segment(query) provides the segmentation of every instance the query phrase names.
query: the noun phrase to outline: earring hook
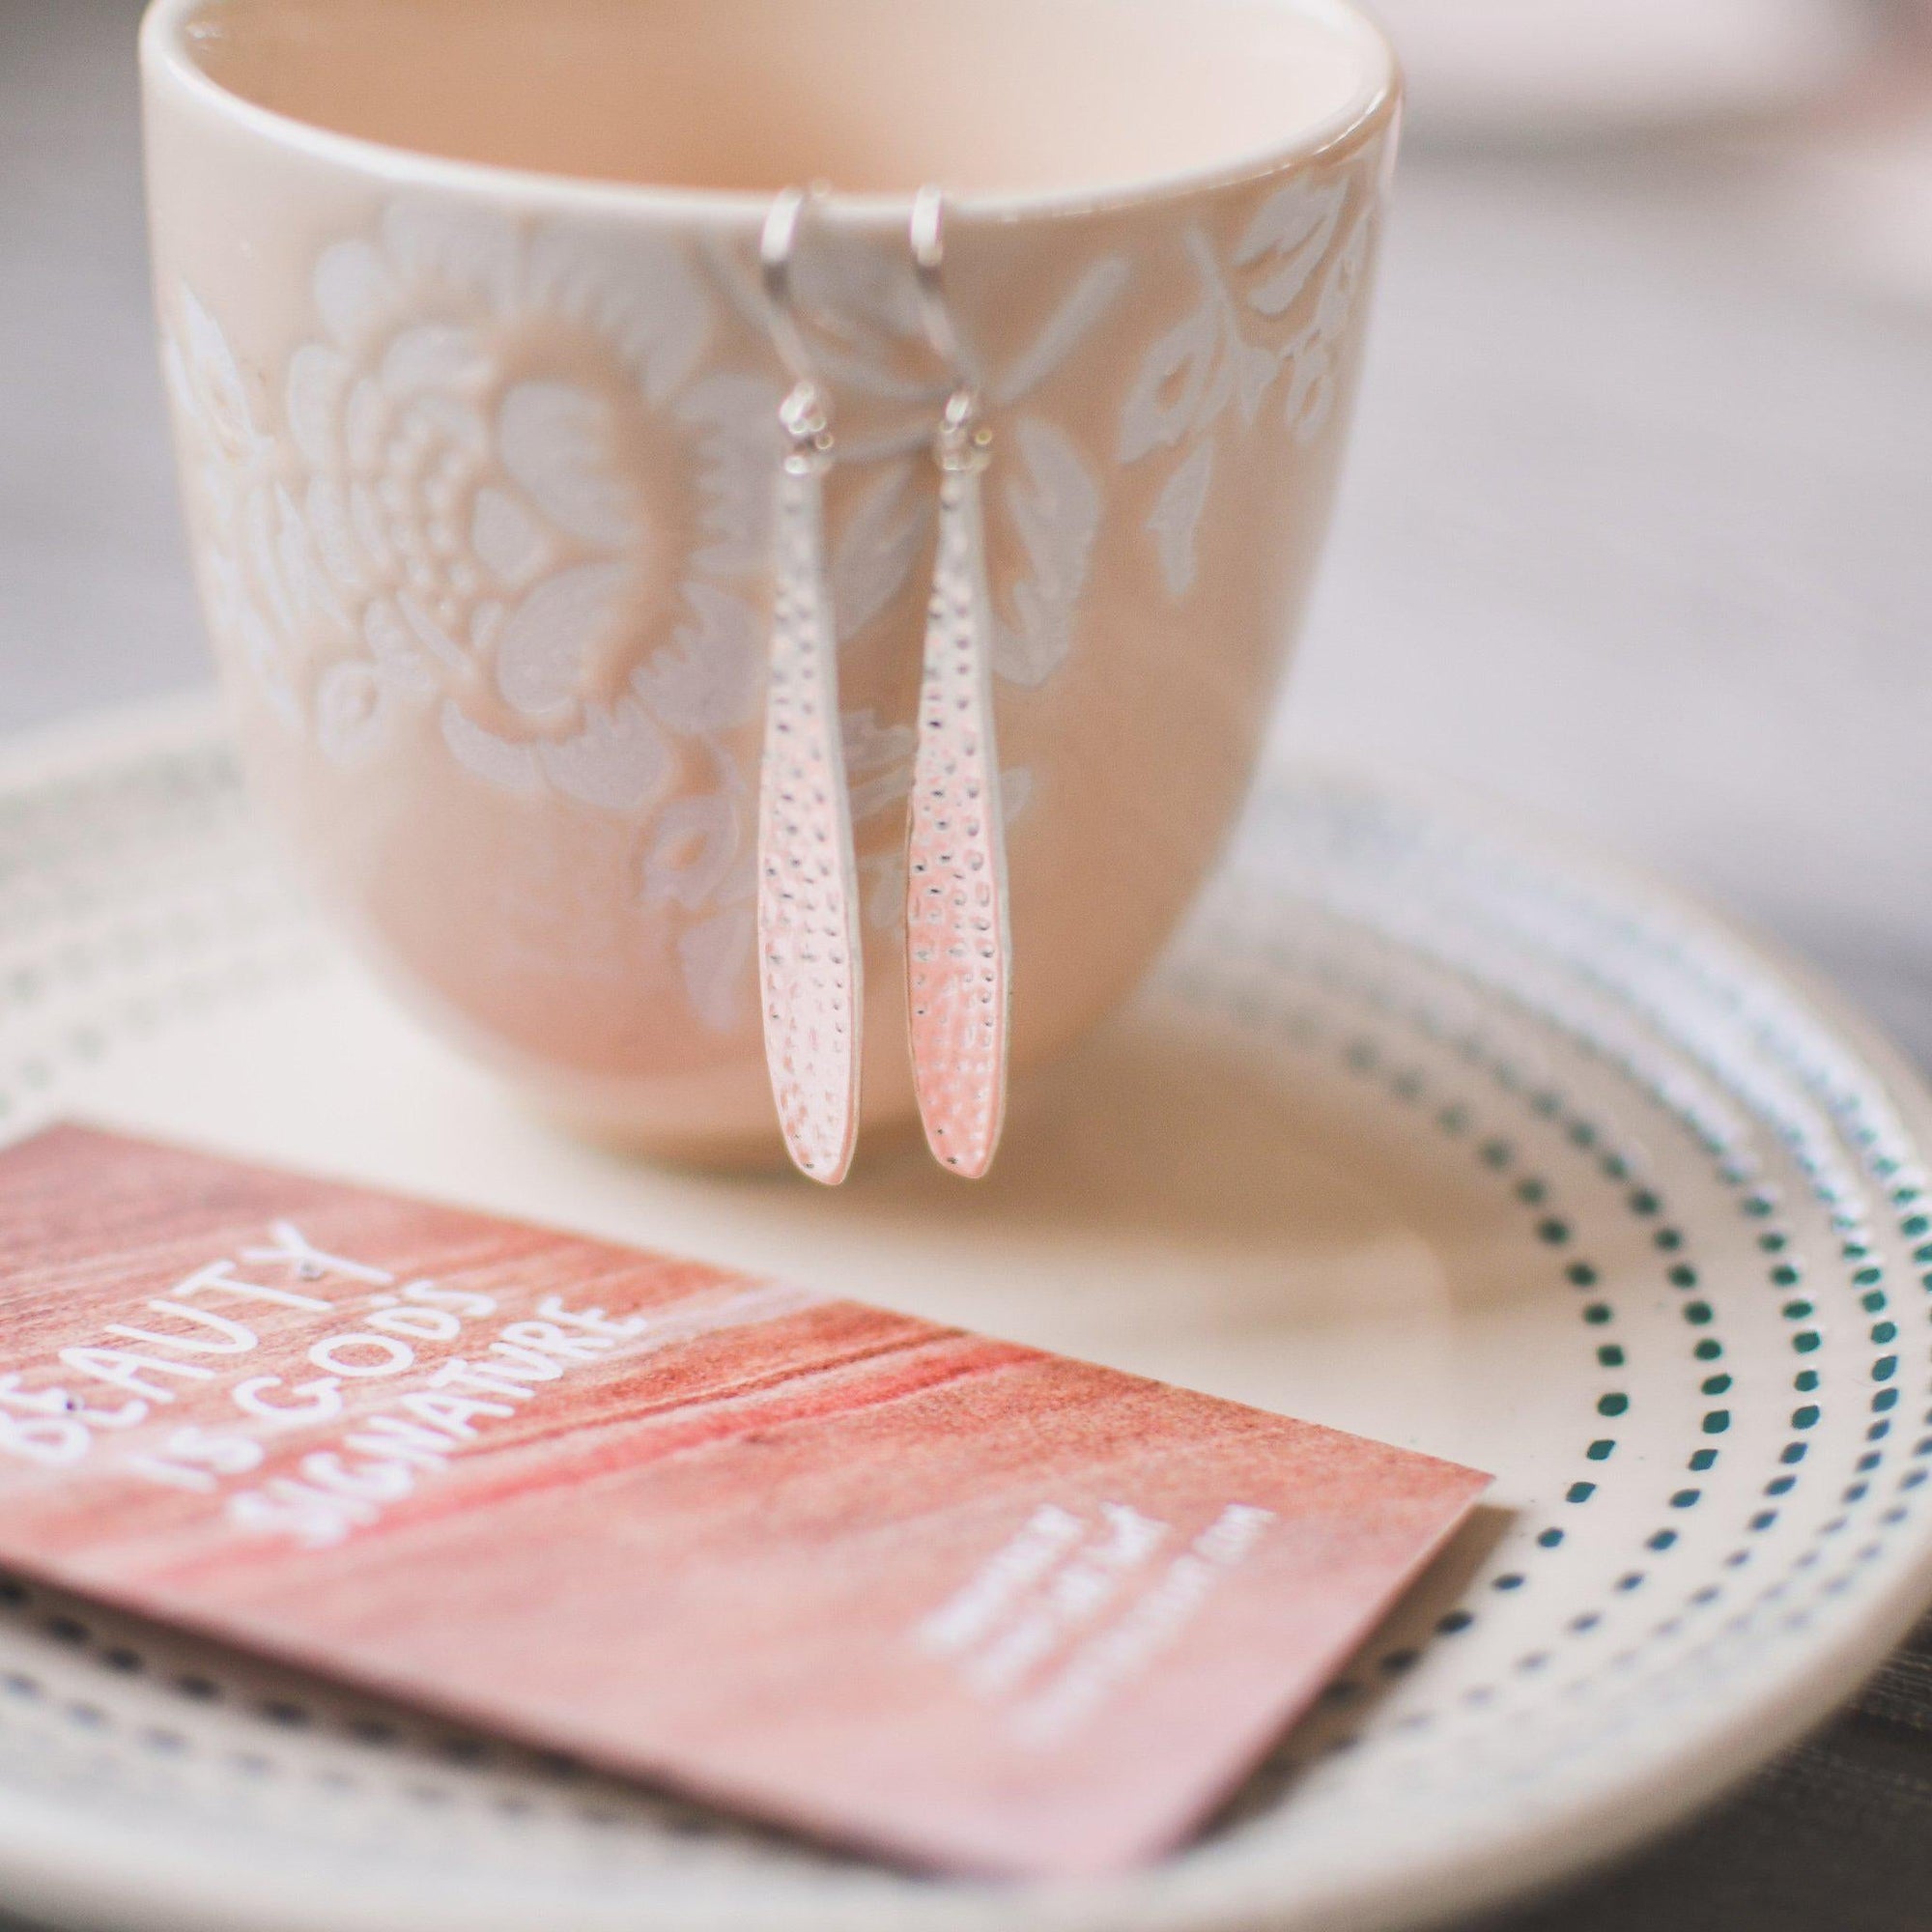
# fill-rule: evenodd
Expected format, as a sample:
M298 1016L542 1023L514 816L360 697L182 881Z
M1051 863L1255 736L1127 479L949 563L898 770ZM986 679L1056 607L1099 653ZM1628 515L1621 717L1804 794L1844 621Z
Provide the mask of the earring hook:
M942 469L983 468L990 439L981 419L981 383L978 365L958 329L946 298L944 282L946 209L944 191L935 185L923 185L914 198L909 234L922 324L934 354L949 366L954 383L934 445Z
M914 198L910 223L910 242L923 327L934 354L946 363L960 386L976 391L981 386L976 362L957 327L946 298L944 281L946 205L944 190L934 184L921 187Z
M805 212L830 191L822 181L804 187L788 186L773 200L760 238L759 266L770 334L794 384L781 409L781 420L797 446L796 455L830 457L831 440L829 404L797 315L793 270L798 238Z

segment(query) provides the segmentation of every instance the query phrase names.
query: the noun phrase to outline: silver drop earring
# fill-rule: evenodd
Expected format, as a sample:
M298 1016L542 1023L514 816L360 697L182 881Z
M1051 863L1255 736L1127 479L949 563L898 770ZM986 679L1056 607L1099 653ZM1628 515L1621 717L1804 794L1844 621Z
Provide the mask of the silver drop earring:
M981 511L981 477L992 456L980 387L944 298L944 197L928 186L914 199L910 240L924 331L954 383L931 446L941 478L935 574L925 629L908 838L906 916L908 1015L915 1086L928 1146L942 1166L972 1179L986 1173L999 1142L1006 1105L1011 975L1005 844L993 715L991 617Z
M837 1184L849 1169L858 1131L864 975L856 874L838 692L837 635L829 584L824 531L824 479L835 458L829 401L815 376L795 311L791 269L802 216L817 191L790 188L773 203L760 239L760 267L772 338L793 380L779 412L785 439L776 493L774 595L759 798L757 933L761 1010L768 1069L784 1143L797 1168L815 1181Z

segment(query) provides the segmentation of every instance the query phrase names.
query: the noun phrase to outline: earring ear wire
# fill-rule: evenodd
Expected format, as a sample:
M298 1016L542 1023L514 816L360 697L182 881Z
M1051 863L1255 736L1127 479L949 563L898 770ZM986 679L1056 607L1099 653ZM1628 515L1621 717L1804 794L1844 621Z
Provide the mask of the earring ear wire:
M768 331L796 389L809 388L823 395L813 359L798 320L794 282L794 262L804 213L829 192L825 184L816 182L807 186L787 186L773 201L759 236L759 268Z
M978 392L981 385L977 365L957 328L946 297L944 282L946 204L943 189L929 185L922 187L915 196L908 229L922 325L931 350L959 385Z

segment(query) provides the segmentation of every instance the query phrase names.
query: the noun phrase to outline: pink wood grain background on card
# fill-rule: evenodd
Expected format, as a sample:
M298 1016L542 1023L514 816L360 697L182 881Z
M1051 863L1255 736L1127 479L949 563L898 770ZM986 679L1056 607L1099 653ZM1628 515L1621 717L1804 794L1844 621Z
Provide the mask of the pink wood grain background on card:
M71 1126L0 1152L0 1560L105 1600L536 1743L902 1861L988 1873L1079 1875L1141 1861L1178 1842L1313 1696L1469 1509L1488 1479L1449 1463L1035 1350L707 1266Z

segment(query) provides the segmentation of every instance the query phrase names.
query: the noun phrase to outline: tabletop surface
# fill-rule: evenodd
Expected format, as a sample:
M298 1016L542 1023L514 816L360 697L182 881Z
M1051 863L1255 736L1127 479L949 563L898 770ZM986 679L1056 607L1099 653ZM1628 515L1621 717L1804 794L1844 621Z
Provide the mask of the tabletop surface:
M1455 778L1668 873L1812 958L1932 1068L1932 648L1931 287L1888 253L1886 221L1904 181L1932 219L1932 54L1886 50L1857 89L1790 124L1570 147L1449 138L1420 98L1390 232L1350 472L1321 590L1276 736L1278 750L1344 753ZM207 673L183 548L148 316L129 0L0 0L0 734L201 681ZM1646 1932L1653 1926L1799 1932L1920 1932L1932 1906L1932 1624L1830 1728L1666 1844L1487 1932Z

